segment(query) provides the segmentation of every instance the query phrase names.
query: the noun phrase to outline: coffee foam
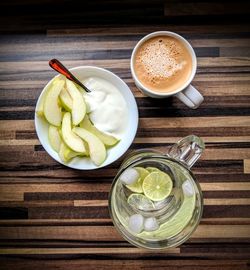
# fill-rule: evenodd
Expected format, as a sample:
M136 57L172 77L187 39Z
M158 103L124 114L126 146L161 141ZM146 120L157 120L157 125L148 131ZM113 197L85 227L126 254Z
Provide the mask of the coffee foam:
M171 41L168 42L164 41L163 43L162 39L157 39L149 44L141 50L139 58L139 62L144 65L146 71L150 77L154 80L154 78L168 78L174 75L176 71L181 70L186 63L185 61L178 63L176 59L180 52L180 49L176 43Z
M166 36L160 36L146 41L142 46L138 48L135 59L135 67L137 75L142 81L146 83L148 87L163 88L166 83L171 84L179 78L177 77L185 77L180 74L182 73L185 75L187 69L191 62L191 58L186 48L179 41L174 38ZM190 62L188 65L188 61Z

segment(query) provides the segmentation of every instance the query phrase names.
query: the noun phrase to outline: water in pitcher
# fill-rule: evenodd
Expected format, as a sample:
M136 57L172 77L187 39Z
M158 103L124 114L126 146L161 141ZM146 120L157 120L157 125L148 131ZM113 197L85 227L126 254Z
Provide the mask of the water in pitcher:
M120 226L120 230L125 230L124 234L130 234L128 238L134 237L135 243L139 241L143 243L149 241L154 244L150 247L157 248L161 241L177 243L181 233L185 233L186 228L193 225L197 219L197 215L200 215L201 204L200 200L199 191L192 176L188 170L180 164L170 159L151 158L147 159L143 159L126 168L120 172L113 188L111 201L115 219Z

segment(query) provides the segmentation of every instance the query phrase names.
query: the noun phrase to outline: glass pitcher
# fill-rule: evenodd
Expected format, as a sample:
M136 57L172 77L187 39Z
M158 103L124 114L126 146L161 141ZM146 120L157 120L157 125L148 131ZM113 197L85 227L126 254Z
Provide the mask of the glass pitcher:
M203 207L203 201L201 189L190 169L200 156L205 148L203 141L197 136L191 135L184 138L169 148L166 154L150 149L145 149L132 152L122 164L116 176L113 181L109 196L109 209L111 217L116 228L125 239L136 246L151 249L161 249L175 247L187 240L195 230L199 223L202 215Z

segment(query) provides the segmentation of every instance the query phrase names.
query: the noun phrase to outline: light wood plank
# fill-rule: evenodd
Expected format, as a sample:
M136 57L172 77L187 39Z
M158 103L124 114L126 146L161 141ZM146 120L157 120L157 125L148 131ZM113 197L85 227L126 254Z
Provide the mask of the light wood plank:
M24 227L21 226L17 227L0 227L0 239L34 239L73 240L96 241L119 241L123 240L113 226L68 226L64 227L60 226L48 226ZM190 239L200 239L204 238L209 239L213 242L213 239L220 238L238 239L243 238L250 239L250 225L200 225L196 230Z
M235 149L206 149L203 154L201 158L201 159L208 160L237 160L246 159L250 158L250 149L246 148L237 148Z
M32 146L36 145L40 145L40 144L39 140L35 139L21 140L12 139L8 139L6 140L0 140L0 146L6 145L10 146L27 145L32 145Z
M232 136L226 137L228 136L218 137L204 137L202 136L203 141L206 143L221 143L236 142L234 143L241 142L250 142L250 136ZM183 138L181 137L136 137L134 141L134 142L138 144L153 143L175 143L181 139Z
M222 116L218 117L214 116L216 117L183 117L161 118L140 118L140 128L148 128L152 129L161 127L162 128L188 128L193 127L191 128L197 127L201 128L220 127L248 127L250 124L250 117L246 116L234 116L226 117Z
M228 183L200 183L200 185L203 191L229 191L244 190L250 190L250 182L232 182Z
M244 173L249 174L250 174L250 159L245 159L244 162Z
M16 202L23 201L24 199L24 193L21 191L15 190L15 188L11 188L13 189L8 191L7 192L0 187L0 202Z
M15 130L23 130L21 131L28 130L35 130L34 121L32 120L0 120L0 130L6 130L4 131Z
M233 198L226 198L210 199L211 198L207 199L205 197L204 201L204 205L250 205L250 198L241 198L237 199Z
M108 204L108 200L74 200L74 205L75 207L84 206L106 206L107 208Z
M204 238L208 239L223 238L250 238L250 226L248 225L213 225L215 226L209 225L199 225L196 230L192 236L192 238Z

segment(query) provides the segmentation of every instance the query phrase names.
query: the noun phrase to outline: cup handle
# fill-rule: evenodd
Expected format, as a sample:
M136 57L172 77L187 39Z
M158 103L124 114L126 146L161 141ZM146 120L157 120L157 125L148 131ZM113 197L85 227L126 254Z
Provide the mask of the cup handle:
M167 154L168 156L177 160L184 164L188 167L191 168L196 161L198 160L205 148L205 145L201 138L198 137L194 135L190 135L182 139L172 146L170 148Z
M196 88L195 88L191 85L190 85L182 91L176 94L175 96L186 105L191 108L194 109L198 108L201 103L203 102L204 98Z

